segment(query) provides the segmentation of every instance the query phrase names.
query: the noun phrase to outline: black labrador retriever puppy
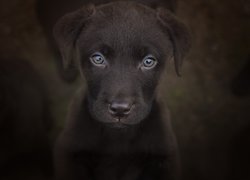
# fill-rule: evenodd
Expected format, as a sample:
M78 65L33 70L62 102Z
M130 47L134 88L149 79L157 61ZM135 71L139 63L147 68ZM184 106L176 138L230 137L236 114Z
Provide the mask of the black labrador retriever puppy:
M94 5L87 5L62 17L56 24L54 28L54 35L63 59L64 67L75 65L86 82L86 90L81 89L73 100L65 127L56 144L55 151L55 167L57 179L62 180L152 180L169 180L178 179L179 173L178 151L174 134L171 128L170 120L165 110L156 99L156 89L167 60L174 59L177 75L183 58L189 48L189 34L185 25L178 20L169 10L163 7L153 6L135 1L115 1L109 3Z
M50 47L52 48L55 56L55 61L58 68L58 71L60 76L64 81L69 83L73 82L76 77L77 77L79 72L75 71L75 67L72 63L71 66L63 67L63 64L60 57L60 54L56 45L52 31L53 27L60 17L61 17L67 13L72 12L78 9L84 4L88 4L93 3L97 6L103 4L107 4L105 3L111 2L118 1L116 0L37 0L37 6L36 10L37 10L38 19L47 38L49 42ZM142 3L153 8L162 7L164 7L168 9L173 12L175 11L176 7L176 1L174 0L134 0L137 2Z

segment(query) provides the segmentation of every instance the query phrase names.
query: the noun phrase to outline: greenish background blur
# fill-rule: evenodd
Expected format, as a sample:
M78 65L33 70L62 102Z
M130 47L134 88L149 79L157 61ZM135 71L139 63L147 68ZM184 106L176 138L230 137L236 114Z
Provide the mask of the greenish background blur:
M192 50L184 62L182 70L182 77L177 77L174 71L173 61L168 63L164 80L160 87L161 96L167 103L171 112L173 125L178 138L183 164L183 173L184 179L201 180L225 180L229 179L242 180L250 180L250 95L240 96L234 93L232 87L238 75L250 60L250 0L244 0L188 0L179 0L177 14L190 28L193 38ZM71 84L64 82L59 76L54 57L36 14L36 0L0 0L0 59L7 59L21 58L30 62L44 83L49 95L53 126L49 133L52 144L59 131L63 126L70 97L72 96L79 82ZM249 82L250 77L245 77Z

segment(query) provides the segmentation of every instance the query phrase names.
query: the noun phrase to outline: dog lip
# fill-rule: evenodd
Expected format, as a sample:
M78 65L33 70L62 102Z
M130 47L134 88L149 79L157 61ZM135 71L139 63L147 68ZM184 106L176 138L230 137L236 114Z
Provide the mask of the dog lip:
M107 123L108 126L112 128L125 128L129 126L121 122L121 120L116 118L116 122Z
M113 117L113 118L115 122L113 123L120 123L121 121L120 122L121 118L114 116Z

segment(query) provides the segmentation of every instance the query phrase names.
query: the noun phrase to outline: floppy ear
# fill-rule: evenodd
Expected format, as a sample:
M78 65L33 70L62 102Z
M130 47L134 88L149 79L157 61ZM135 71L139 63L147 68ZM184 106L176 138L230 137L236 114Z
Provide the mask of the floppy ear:
M175 64L175 69L178 76L181 76L180 72L180 68L182 64L183 59L189 50L191 45L191 39L189 31L185 24L183 23L176 17L166 9L162 8L158 8L157 11L157 17L163 27L167 32L170 36L170 40L172 41L173 47L173 52Z
M82 30L85 27L86 23L95 12L95 8L94 5L88 5L88 6L81 8L81 9L71 13L67 14L58 20L58 21L55 25L53 31L55 40L57 44L62 57L64 70L71 70L72 72L72 68L75 72L75 77L77 73L76 62L75 64L76 52L75 45L76 41Z

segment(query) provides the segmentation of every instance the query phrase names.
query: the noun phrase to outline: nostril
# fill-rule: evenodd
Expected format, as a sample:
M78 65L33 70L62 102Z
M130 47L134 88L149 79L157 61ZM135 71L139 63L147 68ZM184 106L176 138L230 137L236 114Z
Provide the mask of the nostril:
M131 109L131 104L127 102L112 102L109 106L109 110L112 115L121 116L123 116L129 114L129 113Z

